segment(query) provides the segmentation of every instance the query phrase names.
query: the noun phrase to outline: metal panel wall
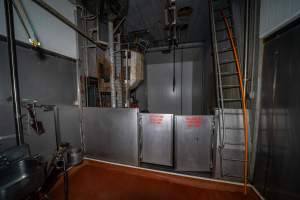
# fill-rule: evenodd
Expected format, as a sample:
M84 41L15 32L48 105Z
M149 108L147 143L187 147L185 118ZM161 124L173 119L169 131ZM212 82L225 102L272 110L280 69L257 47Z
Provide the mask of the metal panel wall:
M103 160L108 161L138 166L138 109L113 108L99 108L87 107L83 109L83 117L86 153L88 156Z
M211 149L213 130L213 116L205 115L207 116L175 116L175 167L177 171L210 171L210 167L212 159L212 153Z
M45 112L38 108L36 113L38 120L42 121L43 125L45 129L45 133L41 135L37 135L29 125L27 120L24 117L23 124L25 131L25 142L30 145L31 151L34 154L38 154L42 155L45 159L49 159L53 154L56 150L55 124L54 121L54 111ZM58 125L59 131L59 136L62 142L67 142L74 147L80 148L81 146L80 140L79 117L79 108L75 106L64 106L60 105L62 106L58 106L58 111L59 121Z
M23 99L36 99L41 104L61 105L63 107L61 111L61 120L64 120L61 123L61 132L63 136L65 130L64 123L75 123L76 114L73 113L65 117L66 114L77 108L71 106L76 98L76 64L74 60L67 59L55 56L18 46L17 48L19 77L21 97ZM7 43L3 41L0 41L0 120L0 129L1 127L0 137L15 134L12 106L11 102L7 101L11 95L10 87L9 69L7 49ZM48 142L52 149L52 132L47 135L40 136L46 139L34 139L32 144L36 150L35 152L42 152L48 148L48 144L42 145L43 141L46 143ZM0 151L11 146L16 145L16 141L13 137L12 139L4 140L0 140ZM53 116L50 112L45 115L50 116L44 118L43 123L50 124L44 126L53 127ZM72 125L72 129L67 129L68 135L71 131L78 138L77 125ZM75 143L78 144L78 139L76 139ZM53 130L49 128L47 132ZM64 107L68 107L69 104L70 109ZM23 128L26 128L25 123Z
M180 61L181 55L179 50L176 53L175 75L176 83L173 92L173 65L172 54L163 54L160 52L151 52L146 55L147 71L147 88L148 108L149 112L154 113L164 113L181 114L183 113L188 114L192 114L192 87L193 63L191 58L184 57L182 65ZM183 64L184 68L182 75L182 84L181 81L181 68ZM191 55L191 49L188 49ZM181 84L182 86L182 92L181 89ZM182 99L181 96L181 91L182 93Z
M265 43L263 64L261 96L261 105L260 120L257 145L257 150L254 175L254 186L268 199L300 199L300 195L299 184L300 174L299 170L300 166L300 127L299 123L300 119L300 108L299 104L300 100L300 66L300 36L300 25L298 24L288 31L281 34L277 34L273 39Z
M150 114L140 114L141 120L141 127L142 147L141 151L142 157L142 162L171 166L173 165L173 114L156 114L152 113Z
M261 38L264 38L268 36L286 25L296 19L299 18L300 14L300 1L298 0L261 0L261 7L260 14L261 12L260 21L260 32L259 34Z

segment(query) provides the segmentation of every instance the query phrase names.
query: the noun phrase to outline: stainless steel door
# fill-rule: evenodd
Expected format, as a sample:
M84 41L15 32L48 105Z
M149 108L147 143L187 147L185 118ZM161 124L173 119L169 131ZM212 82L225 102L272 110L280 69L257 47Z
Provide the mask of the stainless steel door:
M173 165L172 159L173 160L173 114L140 114L141 118L141 134L142 140L141 155L141 161L148 163L164 165L169 166Z
M175 116L175 169L178 171L210 171L211 155L211 142L213 130L212 126L213 122L213 116Z
M138 109L134 108L105 108L85 107L83 110L84 134L85 138L84 138L86 150L86 156L102 160L107 161L131 165L138 166Z

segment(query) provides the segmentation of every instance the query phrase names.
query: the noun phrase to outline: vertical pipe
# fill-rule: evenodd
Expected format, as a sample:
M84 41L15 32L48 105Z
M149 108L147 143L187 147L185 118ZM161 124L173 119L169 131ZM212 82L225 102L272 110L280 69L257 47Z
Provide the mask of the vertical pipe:
M81 147L85 153L84 137L83 130L83 114L82 103L81 86L80 88L81 83L80 79L82 72L81 68L80 55L79 35L76 31L76 71L77 89L77 99L79 110L79 123L80 135ZM80 11L76 8L74 12L75 20L75 24L78 25L78 20L79 16L78 16ZM83 12L82 9L81 12Z
M64 184L64 200L68 200L69 198L69 186L68 173L66 160L67 159L63 158L63 168Z
M87 39L85 39L84 42L84 53L85 69L85 97L85 101L87 108L89 105L89 90L88 92L89 87L88 82L89 72L89 68L88 51L88 47L89 43ZM85 33L89 32L88 31L87 22L86 17L88 13L86 9L84 9L84 19L83 17L84 29Z
M24 143L23 129L21 117L20 95L19 90L18 72L17 69L17 60L16 49L14 28L13 9L13 4L12 0L6 0L4 1L5 7L6 24L7 32L8 49L9 59L10 69L11 83L13 102L13 107L15 120L16 132L17 145L20 145Z
M56 150L60 149L59 148L60 143L61 145L61 136L60 131L59 116L59 112L58 107L56 104L53 108L54 120L55 135L56 141Z
M183 115L183 98L182 94L183 90L183 48L181 48L181 64L180 79L181 84L180 89L180 98L181 106L180 104L181 115Z
M125 94L126 102L125 107L129 107L129 86L128 88L129 84L129 82L128 78L129 80L128 67L128 50L125 50L125 58L126 56L125 63L125 88L126 86L125 90Z
M111 107L114 108L116 107L116 102L115 85L115 73L114 56L114 48L113 40L114 42L113 35L113 21L110 19L108 22L108 39L109 53L110 59L111 71L110 76L111 94Z
M248 51L249 42L248 37L249 39L249 2L251 1L247 0L246 0L245 15L245 19L244 36L244 62L243 79L243 85L245 93L247 92L247 81L248 63L248 55L249 49Z

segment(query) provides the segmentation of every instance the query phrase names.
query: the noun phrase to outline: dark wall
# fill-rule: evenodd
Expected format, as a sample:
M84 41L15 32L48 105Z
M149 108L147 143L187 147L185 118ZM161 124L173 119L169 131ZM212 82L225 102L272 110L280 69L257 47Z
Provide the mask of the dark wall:
M264 52L262 80L262 92L260 121L258 137L257 154L254 177L254 186L268 199L300 199L299 183L300 175L300 124L300 77L300 26L298 22L298 25L294 26L287 31L276 35L276 37L270 40L265 43Z
M42 53L42 54L35 50L21 46L17 47L18 68L21 98L38 100L40 104L57 104L63 106L62 112L62 116L68 116L68 113L75 109L72 105L76 98L76 62L72 59L59 56L51 55L48 53ZM14 122L13 118L12 103L6 100L11 96L10 74L8 60L7 44L2 37L0 44L0 131L0 137L15 134ZM34 140L30 139L36 135L29 130L25 119L23 125L24 131L27 135L25 138L26 142L35 144L39 144L41 148L43 148L43 141L45 149L53 146L55 141L53 137L54 133L53 124L53 116L51 112L45 113L39 110L38 114L43 121L46 131L45 135ZM4 149L15 144L15 138L7 140L0 140L0 150ZM34 148L37 152L42 150L38 148ZM26 114L24 110L21 113ZM66 127L63 123L62 127ZM77 125L72 126L77 128ZM66 106L70 109L65 108Z

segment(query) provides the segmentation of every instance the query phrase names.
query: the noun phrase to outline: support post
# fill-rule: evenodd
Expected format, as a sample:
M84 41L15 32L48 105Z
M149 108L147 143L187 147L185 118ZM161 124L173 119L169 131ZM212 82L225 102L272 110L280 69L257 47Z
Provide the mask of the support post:
M15 120L16 134L17 145L22 145L24 142L23 129L21 115L20 95L19 88L19 84L17 66L16 44L15 41L14 21L13 14L13 4L12 0L5 0L4 2L5 6L6 26L7 31L8 53L9 57L10 73L11 83L12 97L14 116Z
M114 31L113 25L113 21L110 19L109 18L108 25L108 44L109 50L110 64L111 68L110 77L111 95L111 107L114 108L116 107L116 100L115 83L115 72L114 55L114 44L113 29Z

